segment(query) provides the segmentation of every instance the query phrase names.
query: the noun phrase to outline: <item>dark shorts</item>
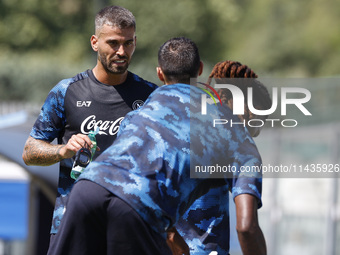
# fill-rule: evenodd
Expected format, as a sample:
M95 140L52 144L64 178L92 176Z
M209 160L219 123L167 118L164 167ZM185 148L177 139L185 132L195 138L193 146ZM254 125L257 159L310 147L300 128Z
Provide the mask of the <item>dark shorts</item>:
M163 255L171 253L165 239L159 234L152 230L148 224L142 220L135 210L131 208L128 204L99 185L89 181L81 180L75 184L70 195L65 214L62 220L57 234L51 236L50 245L48 255L65 255L69 254L76 255L93 255L122 254L127 255L132 254Z

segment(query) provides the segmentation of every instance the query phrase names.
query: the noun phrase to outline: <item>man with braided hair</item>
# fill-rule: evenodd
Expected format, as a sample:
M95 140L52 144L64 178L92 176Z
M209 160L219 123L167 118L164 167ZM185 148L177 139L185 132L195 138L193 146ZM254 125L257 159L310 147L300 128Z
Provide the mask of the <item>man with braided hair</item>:
M216 64L213 68L210 75L209 74L209 78L220 78L218 79L225 78L256 78L258 77L256 73L246 65L242 65L240 62L227 60L228 61L223 61Z
M177 229L189 246L191 254L208 254L213 251L217 251L219 255L224 255L229 254L229 191L231 191L236 205L237 222L236 227L241 247L244 255L266 254L266 247L263 234L258 224L257 210L262 204L261 199L262 179L253 178L249 180L249 188L240 189L234 179L229 179L226 186L210 189L208 193L197 199L185 213L176 225ZM268 109L271 105L271 100L268 92L265 86L256 80L247 81L243 79L233 79L232 84L240 88L245 96L245 115L238 117L248 120L256 118L248 109L246 104L247 100L247 87L253 87L254 107L257 109ZM257 75L247 66L235 61L224 61L216 64L211 72L208 83L215 79L216 83L223 83L223 78L257 78ZM232 93L227 89L219 89L218 92L222 102L232 109ZM258 136L261 129L248 126L247 128L252 137Z

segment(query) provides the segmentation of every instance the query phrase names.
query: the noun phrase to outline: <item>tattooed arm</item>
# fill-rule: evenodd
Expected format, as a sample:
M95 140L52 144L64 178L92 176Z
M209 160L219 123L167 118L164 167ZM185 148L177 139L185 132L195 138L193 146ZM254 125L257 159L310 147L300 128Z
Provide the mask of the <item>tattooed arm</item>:
M29 137L26 142L22 156L23 159L26 165L31 165L48 166L56 163L64 159L73 157L78 150L86 143L91 147L93 146L91 141L87 135L77 134L78 135L73 135L67 144L59 145L55 145L43 140L34 139L33 137Z

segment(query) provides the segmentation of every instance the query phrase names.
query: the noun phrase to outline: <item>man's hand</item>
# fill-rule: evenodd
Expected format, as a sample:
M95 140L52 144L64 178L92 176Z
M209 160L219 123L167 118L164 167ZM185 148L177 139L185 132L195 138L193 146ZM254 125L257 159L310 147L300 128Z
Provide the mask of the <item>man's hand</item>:
M257 212L257 198L251 195L247 194L242 194L235 197L236 212L237 222L236 227L241 248L244 255L266 255L266 245L264 237L262 231L259 226Z
M190 250L188 246L182 237L177 231L175 227L173 227L167 231L167 243L171 250L173 254L174 255L188 255L190 254Z
M66 145L55 145L43 140L40 140L29 137L26 142L22 156L23 159L26 165L33 165L46 166L54 164L64 159L73 157L78 150L82 148L86 143L90 148L93 146L91 140L87 135L82 134L78 134L71 137ZM97 147L97 151L100 149Z
M86 145L88 148L92 148L93 146L91 141L89 137L86 135L80 133L76 135L71 135L73 136L69 139L67 144L60 149L59 154L60 155L62 159L69 158L73 157L76 153L79 150Z

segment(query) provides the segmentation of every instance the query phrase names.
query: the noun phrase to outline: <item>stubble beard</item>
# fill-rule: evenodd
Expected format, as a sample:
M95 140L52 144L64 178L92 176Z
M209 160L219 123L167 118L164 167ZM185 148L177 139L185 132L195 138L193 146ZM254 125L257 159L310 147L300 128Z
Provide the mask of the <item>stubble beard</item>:
M98 58L104 68L108 73L115 74L123 74L127 71L129 64L127 61L126 64L122 66L115 66L114 62L107 59L107 57L100 54L99 53ZM120 58L123 59L128 59L126 58Z

